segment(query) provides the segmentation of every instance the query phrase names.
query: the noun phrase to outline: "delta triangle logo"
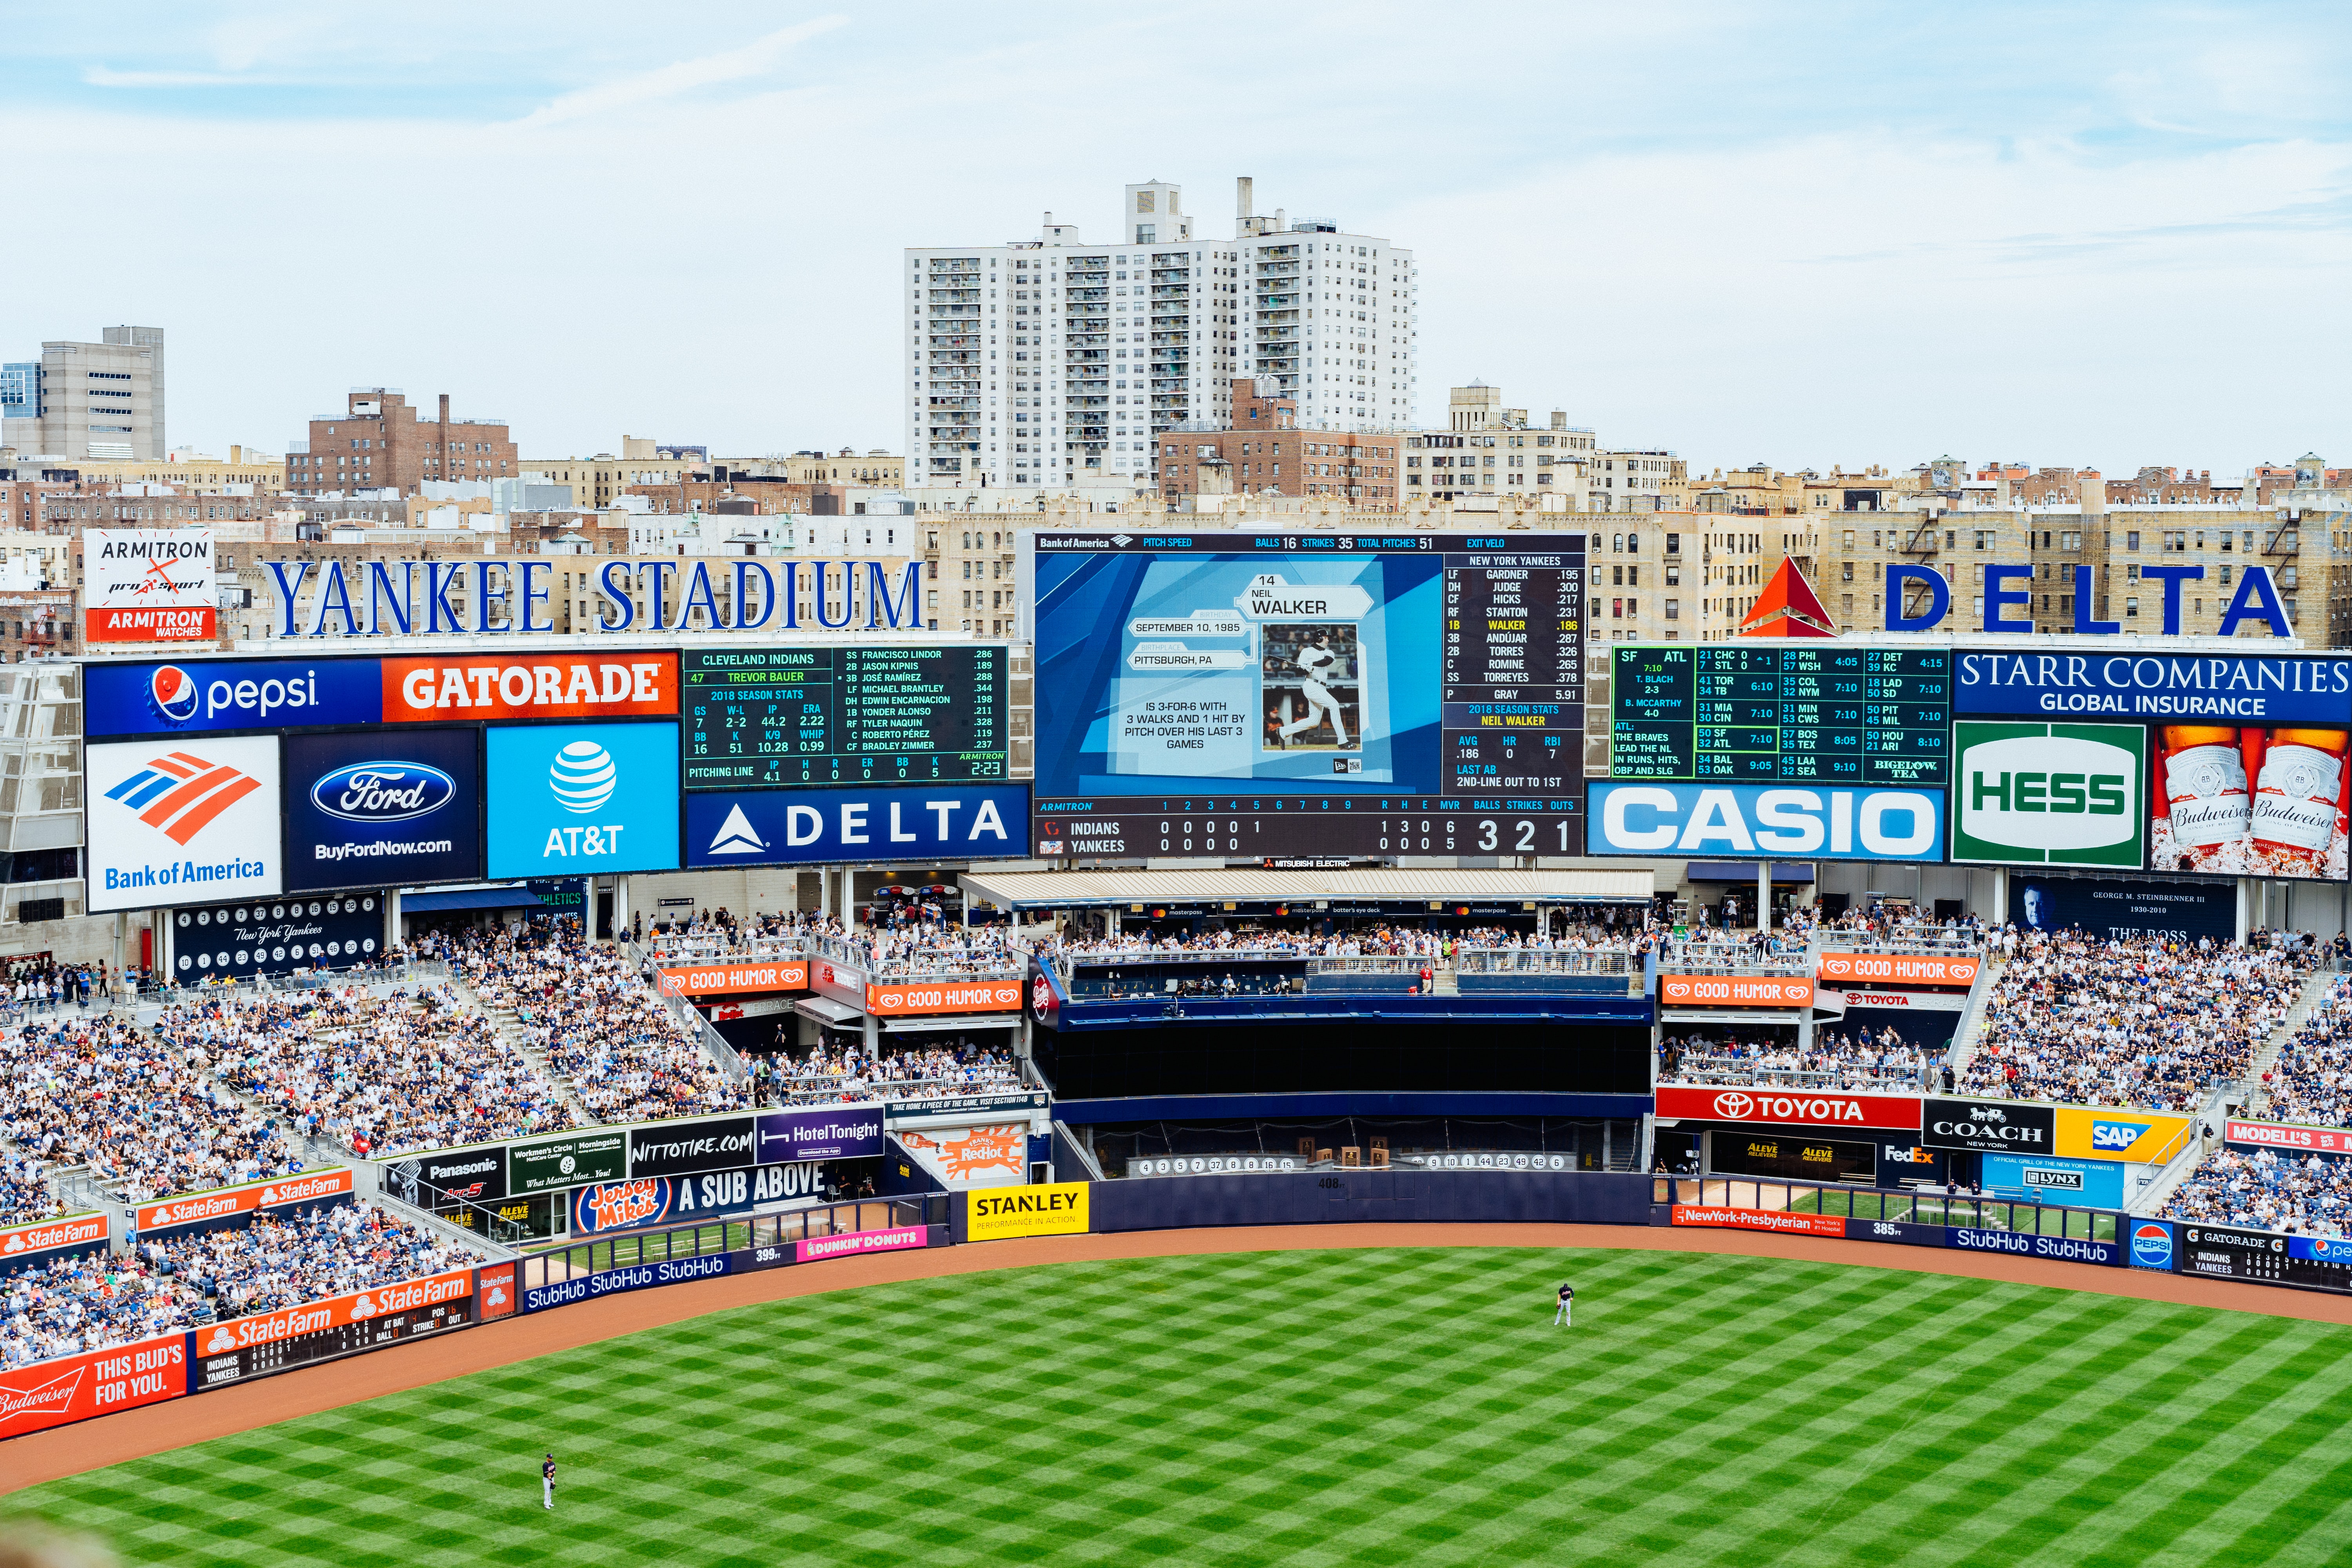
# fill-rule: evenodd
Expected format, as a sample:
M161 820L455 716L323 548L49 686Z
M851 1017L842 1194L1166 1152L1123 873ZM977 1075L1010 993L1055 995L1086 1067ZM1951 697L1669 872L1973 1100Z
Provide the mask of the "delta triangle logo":
M733 805L706 852L710 854L742 855L766 852L771 847L757 835L739 805Z
M1785 558L1739 628L1738 636L1832 637L1837 635L1834 623L1793 561Z

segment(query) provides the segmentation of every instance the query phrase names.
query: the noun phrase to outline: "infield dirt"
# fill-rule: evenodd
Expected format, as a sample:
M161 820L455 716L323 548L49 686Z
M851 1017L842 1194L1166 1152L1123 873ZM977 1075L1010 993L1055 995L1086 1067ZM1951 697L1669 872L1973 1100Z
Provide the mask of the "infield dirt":
M446 1339L402 1346L0 1443L0 1494L103 1467L735 1307L891 1282L1057 1263L1257 1251L1423 1247L1533 1247L1669 1251L1777 1258L1994 1280L2350 1325L2352 1298L2043 1259L1724 1230L1539 1224L1486 1225L1354 1225L1217 1228L1059 1237L848 1258L614 1297L472 1328Z

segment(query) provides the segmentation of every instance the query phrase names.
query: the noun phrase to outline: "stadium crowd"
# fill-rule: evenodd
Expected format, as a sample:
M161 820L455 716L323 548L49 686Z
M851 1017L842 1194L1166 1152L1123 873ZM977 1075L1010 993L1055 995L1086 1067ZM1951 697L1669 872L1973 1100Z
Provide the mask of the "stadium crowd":
M760 1105L776 1107L836 1102L905 1101L1023 1089L1018 1061L1006 1050L930 1048L888 1051L869 1059L856 1053L816 1049L797 1057L786 1052L753 1057L750 1065Z
M2207 1156L2167 1200L2159 1217L2327 1237L2342 1237L2352 1208L2352 1162L2313 1154L2302 1157L2264 1149L2250 1152L2221 1149Z
M142 1243L121 1255L65 1258L0 1279L0 1365L7 1366L117 1346L222 1319L256 1314L464 1267L481 1260L471 1251L401 1220L375 1205L361 1202L257 1220L253 1225Z
M1699 1085L1805 1087L1864 1091L1875 1088L1933 1086L1945 1053L1906 1041L1890 1026L1874 1037L1864 1029L1850 1037L1839 1029L1819 1030L1810 1049L1801 1049L1793 1041L1759 1035L1667 1036L1660 1042L1659 1079Z
M2061 933L2028 932L1992 985L1976 1037L1979 1045L1959 1079L1962 1093L2194 1111L2215 1079L2243 1076L2256 1050L2284 1017L2305 977L2307 961L2277 946L2245 947L2137 939L2107 941L2074 930Z
M2284 1045L2273 1068L2265 1075L2251 1111L2267 1120L2333 1127L2352 1127L2352 974L2335 979L2325 994L2318 999L2295 1034Z

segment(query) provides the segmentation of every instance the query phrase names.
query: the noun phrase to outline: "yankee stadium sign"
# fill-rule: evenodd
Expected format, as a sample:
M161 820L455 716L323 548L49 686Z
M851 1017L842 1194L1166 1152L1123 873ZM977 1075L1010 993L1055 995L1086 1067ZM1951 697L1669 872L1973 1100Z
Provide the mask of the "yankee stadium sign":
M920 560L896 566L880 560L656 558L606 561L593 575L595 603L586 629L606 632L924 630ZM504 632L547 633L558 630L551 603L557 560L524 559L436 562L265 561L260 563L278 605L278 637L476 635Z

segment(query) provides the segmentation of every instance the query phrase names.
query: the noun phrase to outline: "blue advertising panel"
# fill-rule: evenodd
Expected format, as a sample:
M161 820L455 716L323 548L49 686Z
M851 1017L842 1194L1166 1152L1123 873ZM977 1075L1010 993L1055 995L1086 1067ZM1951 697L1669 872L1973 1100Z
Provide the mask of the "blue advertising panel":
M1020 785L937 785L821 790L705 793L687 796L687 866L692 868L793 863L925 861L1029 855L1029 790Z
M1953 710L1959 715L2108 716L2159 721L2200 721L2235 724L2289 721L2345 725L2352 722L2352 658L2318 656L2230 656L2138 653L2032 653L1971 648L1959 651Z
M1881 789L1643 782L1595 782L1589 785L1591 807L1587 853L1596 856L1802 857L1817 859L1940 861L1945 857L1943 789Z
M487 733L487 837L489 878L539 878L674 869L678 867L678 731L675 721L493 727Z
M306 890L360 886L414 886L440 881L479 879L482 875L478 732L470 729L399 729L375 732L291 735L284 744L289 889Z
M2084 1238L2053 1237L2006 1230L1948 1226L1947 1232L1948 1247L1964 1250L1994 1252L2104 1266L2120 1266L2124 1260L2123 1248L2114 1242Z
M380 661L371 658L327 659L280 659L87 664L84 668L86 722L90 738L261 729L375 724L383 721Z
M2127 1263L2133 1268L2168 1272L2175 1270L2176 1237L2171 1222L2157 1219L2137 1218L2128 1221Z
M1585 534L1110 532L1024 534L1036 626L1035 852L1042 858L1215 853L1227 856L1429 853L1576 853L1581 836Z
M1981 1184L1987 1192L2000 1197L2066 1205L2118 1209L2123 1206L2123 1165L2118 1162L2077 1160L2053 1156L1988 1152L1982 1156Z
M2204 936L2224 943L2235 940L2238 895L2234 882L2171 879L2132 880L2120 879L2032 876L2011 872L2009 918L2021 928L2047 931L2079 929L2111 941L2154 938L2192 942Z
M755 1162L763 1165L778 1163L881 1155L885 1151L882 1116L876 1108L831 1107L772 1111L761 1115L755 1122Z

